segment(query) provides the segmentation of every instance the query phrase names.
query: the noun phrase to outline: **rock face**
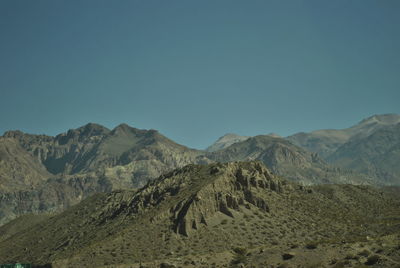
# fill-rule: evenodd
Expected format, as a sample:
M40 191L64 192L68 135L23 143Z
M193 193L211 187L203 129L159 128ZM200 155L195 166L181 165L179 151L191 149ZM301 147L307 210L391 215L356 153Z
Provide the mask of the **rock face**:
M254 206L265 212L269 212L269 208L267 202L259 195L259 191L265 191L266 189L280 193L282 190L282 182L275 178L261 163L249 163L247 167L243 168L244 164L233 163L224 165L215 165L210 171L210 179L207 184L202 184L202 188L178 203L172 208L174 223L173 229L180 234L188 236L192 231L197 229L202 224L207 225L208 219L212 217L215 213L220 212L230 217L234 218L235 212L239 210L240 206Z
M238 163L216 164L210 166L203 166L189 165L179 170L163 175L158 179L148 184L137 192L131 199L121 199L118 203L118 209L112 208L103 213L100 217L115 218L121 213L134 214L139 214L149 208L157 206L170 197L179 196L177 202L164 213L154 218L154 222L165 217L172 219L173 225L172 229L177 233L188 236L192 231L197 229L202 225L207 225L207 221L219 212L231 217L235 217L235 211L238 211L240 206L248 207L253 206L258 208L265 212L270 211L267 203L259 194L267 190L279 193L283 191L283 186L287 184L274 176L259 162L250 162L248 163ZM196 175L195 179L190 176ZM120 203L124 204L121 208Z
M120 265L138 267L142 262L145 266L156 267L163 263L173 263L194 258L194 253L202 257L219 253L228 255L232 248L238 247L260 251L260 247L269 248L285 247L295 241L298 249L310 241L347 241L357 236L375 236L381 233L390 234L398 230L395 216L399 209L398 198L391 198L381 191L364 186L338 185L329 185L306 187L289 182L274 175L260 162L239 162L235 163L217 163L209 165L189 165L161 176L138 190L121 190L94 195L60 214L44 219L33 219L31 224L16 220L0 228L0 262L29 262L36 265L51 264L55 267L85 267L116 266ZM387 223L392 220L393 224L380 224L384 218ZM301 254L289 252L297 259ZM187 265L180 262L178 266ZM229 260L223 259L226 265ZM245 255L248 260L251 255Z

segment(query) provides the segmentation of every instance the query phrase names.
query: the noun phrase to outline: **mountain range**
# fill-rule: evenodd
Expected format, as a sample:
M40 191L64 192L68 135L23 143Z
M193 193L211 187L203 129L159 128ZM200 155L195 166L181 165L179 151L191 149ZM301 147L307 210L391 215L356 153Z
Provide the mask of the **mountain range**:
M122 124L111 130L103 126L91 123L55 136L26 134L20 131L7 131L0 139L0 224L4 224L15 217L29 213L61 211L98 192L109 192L121 189L139 189L152 180L172 170L191 164L209 164L215 162L250 161L257 160L265 164L273 173L303 185L335 183L347 184L392 185L400 185L398 163L400 159L399 146L399 128L400 116L391 114L371 117L348 129L342 130L324 130L307 133L301 133L285 138L270 134L251 137L245 137L232 134L226 135L205 150L195 150L176 143L154 130L142 130Z

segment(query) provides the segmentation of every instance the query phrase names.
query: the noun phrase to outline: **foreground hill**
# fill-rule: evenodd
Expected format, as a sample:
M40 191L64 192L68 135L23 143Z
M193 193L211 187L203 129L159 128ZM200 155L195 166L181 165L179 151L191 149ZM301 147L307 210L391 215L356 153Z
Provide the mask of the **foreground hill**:
M38 219L30 224L21 224L18 231L9 226L17 226L18 220L0 228L0 232L5 238L0 240L0 262L31 262L37 264L50 264L54 267L140 267L168 267L166 263L187 267L222 267L245 263L259 267L297 264L303 267L331 267L335 264L344 266L368 263L377 267L392 267L400 262L398 238L400 230L399 199L390 197L398 192L392 189L390 194L365 186L335 185L304 187L276 177L259 162L247 162L205 165L190 165L164 175L136 191L119 191L97 194L60 214L46 219Z

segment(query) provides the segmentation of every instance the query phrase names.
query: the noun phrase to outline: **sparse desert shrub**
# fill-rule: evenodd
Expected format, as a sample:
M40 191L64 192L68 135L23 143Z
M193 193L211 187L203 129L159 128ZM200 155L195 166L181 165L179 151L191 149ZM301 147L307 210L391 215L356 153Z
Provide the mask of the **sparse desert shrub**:
M328 263L331 265L335 264L339 261L335 258L331 259L332 260Z
M350 260L351 259L355 260L359 259L359 257L351 253L348 253L345 258L345 259Z
M337 262L331 267L336 268L344 268L345 266L345 262L341 261Z
M242 247L237 247L233 249L234 254L235 253L234 257L231 262L232 267L233 266L235 266L238 264L243 263L241 264L246 264L248 260L247 253L248 255L247 249Z
M381 258L377 255L373 255L369 257L368 257L367 261L364 263L367 265L373 265L377 263L380 259Z
M371 254L370 253L367 249L366 249L362 250L362 251L357 254L361 256L367 257Z
M278 264L277 268L289 268L289 265L285 263L281 264Z
M282 259L284 260L288 260L293 258L294 256L294 254L290 253L285 253L283 254L282 255Z
M316 249L318 245L317 242L313 241L308 242L305 246L307 248L305 249L309 249L313 250L311 249Z
M323 267L322 263L320 262L316 262L318 263L313 263L307 264L306 263L305 268L318 268Z

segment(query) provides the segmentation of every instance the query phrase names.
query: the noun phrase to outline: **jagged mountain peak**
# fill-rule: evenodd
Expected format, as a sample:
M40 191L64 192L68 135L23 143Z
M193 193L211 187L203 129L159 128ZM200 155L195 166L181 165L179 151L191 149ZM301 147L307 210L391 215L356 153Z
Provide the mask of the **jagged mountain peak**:
M58 135L55 137L56 141L60 144L64 144L68 143L70 140L76 140L80 141L91 140L95 137L101 137L99 138L106 136L110 131L109 129L99 124L93 123L89 123L85 125L75 129L71 129L66 132L67 133L62 133Z
M135 129L135 128L132 127L125 123L122 123L118 125L112 130L115 131L131 131Z
M106 134L110 132L110 130L104 126L96 123L89 123L77 129L79 131L83 133L91 134L96 135L99 133L104 133Z
M132 127L125 123L121 123L123 124L120 124L113 129L111 130L110 134L111 136L128 135L132 135L140 137L141 136L154 136L159 133L158 132L158 131L151 129L150 130L144 129L140 129Z

